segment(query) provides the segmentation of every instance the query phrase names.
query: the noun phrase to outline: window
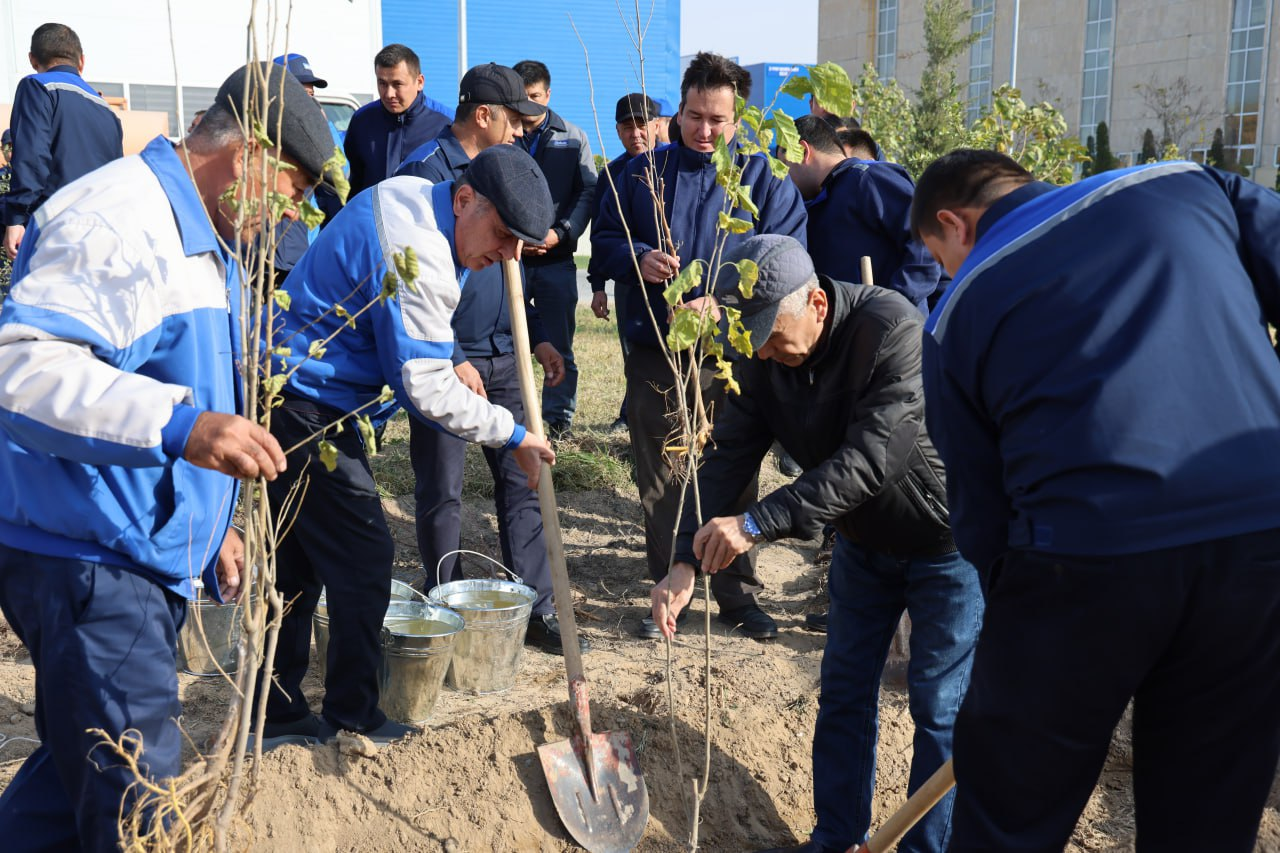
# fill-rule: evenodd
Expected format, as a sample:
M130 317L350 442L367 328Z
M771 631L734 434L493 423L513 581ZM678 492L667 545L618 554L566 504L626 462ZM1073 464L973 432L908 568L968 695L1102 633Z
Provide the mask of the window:
M971 124L979 118L984 108L990 106L992 98L992 81L993 27L994 20L995 0L973 0L973 15L971 21L971 32L982 34L970 49L970 65L967 97L968 111L968 120Z
M1224 131L1225 153L1228 164L1253 168L1256 164L1267 12L1265 0L1234 0L1228 70L1225 126Z
M124 84L120 83L97 82L93 81L85 81L88 85L104 97L110 97L123 98L125 95Z
M128 92L129 106L132 110L166 112L169 117L168 136L178 136L181 129L178 124L177 105L177 97L175 87L170 85L131 84Z
M211 87L205 87L183 86L182 91L182 107L183 119L186 123L185 127L189 126L197 112L207 110L214 102L219 89Z
M876 34L876 68L879 78L883 81L888 81L896 76L898 0L878 0L878 12Z
M1108 121L1111 78L1114 23L1114 0L1088 0L1083 68L1083 85L1080 127L1080 138L1085 139L1096 134L1096 127L1099 123Z

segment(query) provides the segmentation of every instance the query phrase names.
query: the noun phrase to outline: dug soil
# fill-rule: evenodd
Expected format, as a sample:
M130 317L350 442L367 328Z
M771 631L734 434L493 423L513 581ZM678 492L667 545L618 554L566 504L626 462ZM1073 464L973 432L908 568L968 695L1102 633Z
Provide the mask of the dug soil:
M264 757L263 776L240 847L260 851L557 851L577 849L559 823L534 748L569 736L562 659L528 648L514 689L500 695L477 697L444 691L425 733L370 758L340 753L337 747L282 747ZM761 603L779 622L781 637L767 644L736 636L712 621L710 789L702 808L698 840L705 851L746 851L804 840L812 827L810 745L817 704L819 664L825 638L804 629L805 613L823 608L824 572L813 564L817 543L768 545L759 552L759 571L767 587ZM638 851L682 851L689 832L685 795L704 754L705 689L700 602L672 651L672 687L678 720L669 720L667 645L633 636L648 599L641 524L634 493L580 492L562 496L562 521L577 613L593 650L584 659L590 681L594 729L629 732L636 745L650 795L651 817ZM1128 850L1133 846L1130 752L1122 727L1096 790L1071 840L1070 851ZM874 818L878 824L903 801L912 751L912 730L899 661L891 665L881 697L881 728ZM0 732L11 738L32 738L33 668L14 635L0 622ZM228 690L218 679L180 678L187 730L197 744L210 736ZM413 536L411 500L389 499L385 505L398 542L397 577L417 585L422 581ZM464 545L489 554L498 554L492 503L472 499L464 513ZM1257 851L1280 852L1280 788L1266 809ZM34 744L16 739L0 745L0 787L8 782ZM312 675L305 686L317 708L322 686Z

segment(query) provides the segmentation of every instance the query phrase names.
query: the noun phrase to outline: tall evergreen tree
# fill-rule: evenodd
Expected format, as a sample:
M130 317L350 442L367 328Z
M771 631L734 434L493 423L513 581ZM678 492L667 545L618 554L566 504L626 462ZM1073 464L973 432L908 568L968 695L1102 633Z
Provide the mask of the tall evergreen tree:
M1226 160L1224 140L1224 134L1222 128L1216 128L1214 132L1212 142L1207 154L1206 160L1206 164L1215 168L1222 169L1226 167Z
M1097 174L1114 169L1119 165L1112 152L1109 139L1109 129L1106 122L1099 122L1096 129L1096 147L1091 174Z
M1140 162L1145 163L1157 160L1159 159L1159 151L1156 146L1155 138L1152 129L1148 128L1144 132L1140 157Z
M1087 137L1085 148L1088 161L1081 164L1081 178L1094 174L1093 168L1096 162L1096 150L1095 137L1091 135Z

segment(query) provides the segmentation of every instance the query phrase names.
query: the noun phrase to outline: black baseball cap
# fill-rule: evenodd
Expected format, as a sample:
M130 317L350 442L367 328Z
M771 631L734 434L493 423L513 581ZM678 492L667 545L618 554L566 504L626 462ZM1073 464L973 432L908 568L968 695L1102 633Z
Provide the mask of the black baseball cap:
M615 112L615 122L619 123L636 117L646 122L661 116L660 107L656 101L642 93L631 93L618 100Z
M485 149L472 159L465 173L466 182L493 204L503 222L514 235L530 245L542 246L555 218L555 209L545 177L533 158L522 149L508 144L498 144Z
M514 69L493 63L473 67L466 72L459 85L458 104L486 104L506 106L526 116L538 116L546 112L546 107L536 103L528 98L522 78Z
M278 57L273 60L276 64L285 66L289 72L305 85L309 84L317 88L327 88L328 84L326 80L317 77L312 70L307 58L301 54L289 53Z
M815 273L811 258L801 243L786 235L764 234L750 237L723 255L724 264L716 284L715 295L720 304L740 310L743 327L751 333L752 346L760 346L772 333L780 302L814 278ZM748 258L756 263L759 273L750 299L744 298L739 289L739 275L735 263Z
M324 178L324 165L334 153L335 144L323 111L298 80L282 66L274 63L260 62L257 68L248 64L234 71L221 86L214 100L214 105L228 109L240 121L245 114L246 90L250 105L264 82L267 101L265 132L282 151L293 158L315 181ZM277 140L273 139L278 130L281 137Z

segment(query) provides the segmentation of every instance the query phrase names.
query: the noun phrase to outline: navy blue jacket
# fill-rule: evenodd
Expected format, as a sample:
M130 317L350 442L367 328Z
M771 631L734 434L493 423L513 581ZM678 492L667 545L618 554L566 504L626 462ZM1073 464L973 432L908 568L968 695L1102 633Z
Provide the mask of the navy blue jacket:
M716 252L718 215L725 207L724 189L718 185L710 154L694 151L677 142L656 148L651 155L663 187L663 204L682 265L698 259L716 268L721 258ZM751 197L760 212L754 228L744 234L729 235L723 248L730 249L755 233L785 234L805 243L806 214L800 193L790 179L774 179L764 155L738 156L744 170L742 184L751 187ZM640 180L651 159L648 154L637 157L624 169L618 188L625 217L633 239L635 257L662 247L653 200L647 185ZM593 254L600 254L600 272L609 280L638 284L632 252L615 204L604 204L592 233ZM667 330L667 306L663 298L663 285L647 285L630 289L625 314L625 334L632 342L653 347L659 344L643 300L648 299L665 335ZM752 220L747 212L738 208L729 213L736 218ZM686 295L687 300L704 294L703 286Z
M452 319L456 342L452 359L455 366L471 358L497 356L514 352L509 306L500 263L482 270L470 272ZM449 127L442 131L438 137L412 151L395 174L412 175L436 183L453 181L464 173L471 160ZM537 311L526 296L526 316L529 327L530 345L535 346L547 339Z
M599 223L603 205L616 205L610 180L621 189L620 181L623 171L632 158L625 150L605 166L609 177L600 175L595 186L592 208L593 221ZM609 278L601 272L601 263L597 254L593 252L588 263L587 279L593 292L602 292Z
M529 256L523 262L530 266L541 266L571 260L579 238L585 230L594 210L594 195L597 177L589 141L582 130L549 109L542 126L517 138L516 144L522 146L535 160L547 181L556 212L555 226L563 234L559 243L542 256Z
M1277 527L1280 520L1280 368L1265 325L1280 320L1280 195L1237 177L1183 161L1108 172L1063 188L1031 183L998 200L980 219L975 246L926 324L923 358L928 430L945 463L954 536L963 555L982 570L1010 548L1079 555L1129 555Z
M863 255L871 258L874 284L898 291L923 312L928 314L927 301L937 288L943 272L924 245L911 237L909 215L914 186L906 170L895 163L849 159L836 166L825 180L818 195L806 203L808 249L817 272L841 281L862 282L860 262Z
M106 103L79 75L73 66L61 65L44 72L27 76L20 81L15 94L10 123L13 145L12 174L9 191L3 201L3 213L0 222L5 225L26 225L33 212L57 190L74 180L123 155L121 122Z
M349 165L349 198L395 173L408 153L436 137L453 119L455 110L420 93L405 112L398 114L389 113L377 99L354 112L349 122L343 146Z

